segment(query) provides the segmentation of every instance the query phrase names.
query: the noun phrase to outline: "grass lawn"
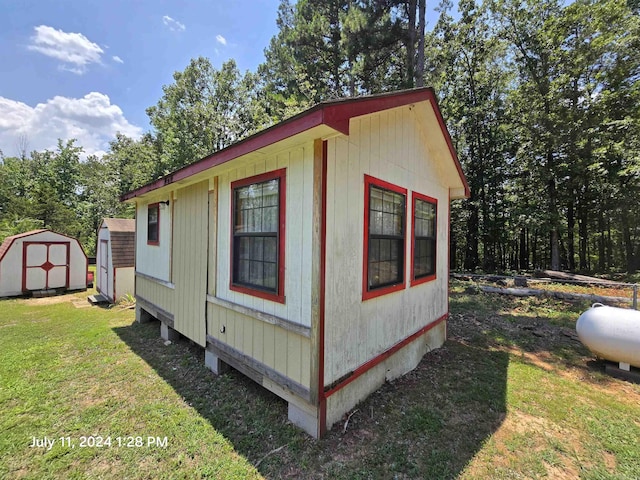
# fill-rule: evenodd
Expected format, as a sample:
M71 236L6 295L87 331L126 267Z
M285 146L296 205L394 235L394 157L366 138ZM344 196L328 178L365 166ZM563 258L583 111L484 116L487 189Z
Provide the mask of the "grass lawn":
M0 300L0 478L387 478L546 478L640 479L640 386L608 377L574 336L575 319L588 305L541 298L521 298L465 293L463 284L453 283L448 339L444 347L427 355L416 370L378 390L356 409L345 433L339 424L321 441L314 441L287 423L286 403L234 371L218 378L205 368L202 349L184 340L165 346L159 336L159 323L136 325L132 309L85 307L86 292L47 300ZM52 447L30 447L34 438L55 440Z

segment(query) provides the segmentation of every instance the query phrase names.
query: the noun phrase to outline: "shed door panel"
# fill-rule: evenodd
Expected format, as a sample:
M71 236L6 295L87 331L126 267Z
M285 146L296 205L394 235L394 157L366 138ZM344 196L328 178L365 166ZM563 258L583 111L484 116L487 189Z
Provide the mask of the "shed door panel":
M208 207L208 180L180 190L174 205L173 229L174 233L173 256L173 278L175 286L175 296L176 302L174 314L174 328L203 347L206 342L206 324L205 316L207 269Z
M42 290L46 288L46 284L47 276L46 272L40 268L28 268L26 271L26 288L23 290Z
M58 288L63 288L67 286L67 282L68 260L67 256L68 252L68 244L50 244L48 250L48 261L53 265L48 272L48 279L47 288L51 289Z
M108 272L109 268L108 253L108 240L100 240L100 271L96 273L99 275L99 286L100 290L110 297L112 294L110 285Z
M69 284L69 258L70 242L25 242L23 245L23 257L24 261L23 270L23 291L27 291L47 289L67 288Z
M26 258L26 267L39 267L47 262L47 251L48 249L46 244L26 244L27 253Z

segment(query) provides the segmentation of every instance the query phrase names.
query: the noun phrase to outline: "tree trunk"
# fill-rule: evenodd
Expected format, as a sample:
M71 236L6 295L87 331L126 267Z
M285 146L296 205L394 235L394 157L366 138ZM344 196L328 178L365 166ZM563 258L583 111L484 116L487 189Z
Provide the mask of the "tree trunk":
M575 271L575 255L574 234L575 224L574 205L573 201L570 201L568 206L567 219L567 254L568 268L571 272Z
M529 266L528 263L528 254L527 250L526 245L527 234L526 229L522 228L520 231L519 240L520 245L519 248L519 270L527 270Z
M539 258L537 248L538 232L539 231L535 230L533 236L532 244L531 249L533 257L532 260L532 264L534 268L539 268Z
M408 24L406 52L407 52L406 67L406 84L407 88L414 88L415 68L415 57L416 25L416 5L417 0L409 0L407 5L408 11Z
M479 221L478 207L470 203L469 205L470 214L467 223L467 236L465 252L464 268L468 271L473 271L478 267L479 263L478 241Z
M552 178L549 182L549 201L551 225L550 240L550 265L552 270L560 270L560 252L559 241L560 237L557 223L558 223L557 205L556 192L555 179Z
M627 215L623 214L621 219L622 223L623 237L625 256L626 266L628 273L635 273L636 267L636 263L634 251L634 246L631 238L631 234Z
M600 273L604 272L606 268L605 263L605 236L604 219L601 211L598 220L598 234L599 232L598 241L598 270Z
M588 271L588 253L587 249L588 245L587 217L586 208L582 207L579 210L579 219L578 223L579 233L579 270L583 272Z
M415 75L415 87L424 87L424 73L425 51L425 39L426 17L426 0L418 0L418 29L417 33L418 37L418 47L416 68Z

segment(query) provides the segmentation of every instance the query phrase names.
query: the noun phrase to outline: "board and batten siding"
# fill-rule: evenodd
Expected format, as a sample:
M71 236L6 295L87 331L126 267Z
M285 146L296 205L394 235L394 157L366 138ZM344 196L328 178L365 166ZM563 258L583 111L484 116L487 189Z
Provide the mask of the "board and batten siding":
M136 271L157 279L167 282L172 282L171 275L172 207L160 203L159 214L159 241L158 245L147 245L147 225L148 205L161 201L169 200L168 193L166 197L156 198L138 202L136 206Z
M313 219L311 214L313 198L313 143L309 142L266 158L249 162L241 167L223 172L218 177L217 213L217 246L211 252L217 252L216 260L217 272L214 289L212 282L209 294L227 302L270 315L306 329L311 327L311 259ZM232 182L282 168L286 168L286 207L284 304L233 291L229 287L231 271L230 261ZM217 304L208 303L208 334L283 375L308 388L310 384L310 341L308 336L276 324L252 317Z
M173 328L202 346L206 346L206 333L205 314L207 287L208 215L208 193L209 181L205 180L196 184L177 190L174 202L174 246L172 258L173 262L173 282L175 286L174 317L174 324Z
M175 286L167 282L161 283L153 279L137 273L135 281L135 285L136 297L140 298L143 302L149 303L163 310L167 313L173 315L174 311L174 294Z
M449 192L428 148L429 132L439 135L441 131L437 125L423 125L418 120L412 106L406 106L350 120L350 136L340 136L327 140L327 198L325 340L325 385L329 385L433 321L446 314L448 309L447 294ZM405 289L363 301L362 296L364 216L364 178L366 174L407 189L407 216L405 254ZM438 198L437 225L437 279L412 287L409 282L411 255L411 191Z

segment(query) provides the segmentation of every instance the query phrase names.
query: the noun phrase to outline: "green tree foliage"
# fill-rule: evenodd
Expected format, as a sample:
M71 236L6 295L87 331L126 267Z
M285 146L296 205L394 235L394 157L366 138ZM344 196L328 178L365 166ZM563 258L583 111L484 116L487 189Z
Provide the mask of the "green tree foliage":
M0 213L0 222L3 237L35 228L47 228L76 237L81 237L82 231L81 221L77 213L78 202L77 193L80 183L79 175L81 147L76 146L74 139L66 142L60 140L56 151L33 152L30 157L4 159L0 168L0 193L5 196Z
M450 131L455 141L459 157L464 167L471 191L471 199L457 206L456 217L466 226L457 230L456 241L464 250L464 267L470 271L481 267L486 270L496 270L500 251L507 241L505 235L508 217L505 211L507 197L506 186L508 163L513 143L508 126L510 121L506 106L507 89L511 78L503 63L506 50L506 44L494 36L490 24L490 13L485 6L477 5L474 0L462 0L459 4L461 17L455 22L449 13L452 4L444 1L440 7L441 14L438 23L427 39L427 50L430 60L428 76L442 97L442 107L448 117Z
M285 119L318 102L341 97L382 92L429 84L434 87L473 194L469 200L455 203L452 208L451 267L495 271L510 269L563 268L585 272L623 270L632 272L640 268L640 211L635 207L640 191L640 19L637 0L578 0L570 4L556 0L459 0L455 14L451 0L442 0L438 8L440 16L433 31L425 32L426 0L281 0L277 20L278 31L265 50L265 60L255 73L240 73L232 59L216 70L207 58L196 58L164 88L158 103L147 110L154 131L137 140L118 134L104 157L81 160L82 149L73 141L61 140L56 150L27 154L27 139L21 139L20 157L0 158L0 237L43 226L80 237L89 253L95 248L95 231L103 216L132 216L132 209L117 202L121 195L225 147L273 123Z
M257 79L254 74L248 73L242 76L237 68L234 59L224 63L220 70L215 69L207 58L200 57L192 60L184 71L174 73L174 84L163 86L163 95L156 105L147 109L147 113L154 128L159 156L159 173L165 174L187 165L223 148L260 129L269 121L261 103L257 101L256 88Z
M425 0L301 0L292 5L288 0L281 0L277 22L279 31L265 51L265 61L258 70L263 82L262 97L271 120L278 121L311 105L322 101L356 95L408 88L424 83Z

